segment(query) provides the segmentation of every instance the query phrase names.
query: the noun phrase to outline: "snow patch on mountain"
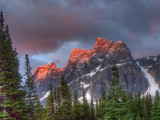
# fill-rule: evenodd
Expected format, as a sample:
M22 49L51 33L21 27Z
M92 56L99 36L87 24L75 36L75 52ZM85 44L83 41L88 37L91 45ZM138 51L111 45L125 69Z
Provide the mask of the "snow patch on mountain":
M101 62L105 59L98 58L98 61Z
M85 96L89 104L91 101L91 96L89 92L87 92ZM78 99L82 104L83 101L83 96Z
M157 57L153 58L154 59L154 63L157 59Z
M148 73L148 69L143 68L145 67L140 66L138 62L137 61L137 65L141 68L141 70L144 74L148 81L149 85L149 87L145 94L145 96L148 92L149 93L152 95L150 96L154 96L156 91L159 90L160 90L157 83L156 83L154 78Z
M91 96L89 92L87 92L85 96L86 96L87 101L90 103L91 101Z
M102 68L98 71L102 71L106 69L107 68L109 67L105 67L103 68Z
M50 95L50 91L46 92L46 94L39 100L41 101L48 97Z
M90 71L92 72L83 76L87 76L91 77L95 75L99 70L101 66L100 64L94 71Z
M157 56L153 57L152 56L148 56L147 59L147 60L151 59L155 61L154 62L157 60Z
M128 63L129 62L125 62L123 63L119 63L115 65L118 67L123 66L124 65Z
M89 88L89 84L85 84L84 82L80 82L82 88L83 87L85 90L88 86Z

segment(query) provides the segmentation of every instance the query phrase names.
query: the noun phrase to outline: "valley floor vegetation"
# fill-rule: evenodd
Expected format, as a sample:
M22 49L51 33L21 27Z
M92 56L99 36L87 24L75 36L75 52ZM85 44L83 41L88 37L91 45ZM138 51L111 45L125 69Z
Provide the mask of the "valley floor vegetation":
M107 97L104 89L101 99L94 102L92 97L89 104L85 96L85 90L83 89L82 101L80 102L78 99L77 91L75 90L74 96L71 96L67 83L64 77L62 76L61 82L59 87L52 91L52 84L50 90L50 95L48 96L45 108L42 107L41 103L36 94L35 84L34 83L34 79L31 72L30 62L27 53L25 59L25 83L23 83L22 78L19 72L19 60L18 55L15 49L13 49L8 26L4 24L4 19L1 11L0 18L0 119L3 120L160 120L160 95L158 90L155 94L155 98L154 96L153 100L150 94L143 96L141 94L133 95L124 91L122 87L119 82L118 69L116 65L117 64L113 64L112 70L112 74L113 80L111 80L111 88L108 92L108 96Z

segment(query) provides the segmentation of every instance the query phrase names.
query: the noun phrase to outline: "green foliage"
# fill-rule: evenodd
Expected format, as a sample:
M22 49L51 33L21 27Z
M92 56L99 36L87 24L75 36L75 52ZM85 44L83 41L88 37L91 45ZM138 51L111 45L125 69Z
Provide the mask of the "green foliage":
M93 98L91 97L90 110L90 115L91 117L90 118L91 120L95 120L95 109L93 101Z
M46 120L53 120L54 116L54 102L52 89L52 85L51 83L50 90L50 94L47 99L46 106Z
M99 113L98 114L99 118L103 120L106 113L106 109L105 111L106 105L106 97L105 90L103 88L102 98L100 99L99 106Z
M160 120L160 94L158 90L157 90L155 95L155 99L153 104L151 112L151 116L150 120Z
M82 115L82 119L85 120L90 120L90 107L85 96L85 90L83 88L83 93L82 98L83 96L82 102L83 100L82 108L83 114Z
M26 101L28 113L28 119L33 120L35 119L35 105L36 105L38 101L37 102L38 96L37 97L36 92L35 87L36 89L35 84L31 71L30 62L28 56L28 54L26 54L25 57L25 71L26 69L25 76L25 88L27 92L26 97Z
M64 120L68 120L72 119L73 115L72 117L72 101L71 96L67 83L64 79L64 76L62 76L62 78L60 88L60 95L61 101L63 101L61 104L60 111L61 109L61 119Z
M96 119L100 118L100 113L98 101L96 99L96 109L95 107L96 111L96 116L95 114Z
M76 120L81 120L82 118L82 108L80 102L79 102L76 90L75 90L73 104L73 119Z
M130 120L128 119L132 120L133 118L132 114L130 112L128 105L130 102L127 98L126 94L123 90L122 87L119 82L118 68L117 68L116 64L113 64L112 71L113 80L111 82L111 90L110 88L109 93L108 100L106 102L106 111L105 120L123 120L125 119Z
M23 89L21 78L21 76L19 73L19 62L16 50L13 49L8 26L5 26L2 12L1 11L0 20L0 87L1 85L0 91L1 101L0 106L0 110L4 111L5 112L0 112L4 114L2 115L9 116L9 119L25 120L28 119L26 114L27 110L27 108L25 104L25 96L26 92Z
M45 110L42 106L40 101L38 101L35 107L35 113L34 117L35 115L35 120L44 120L45 118Z

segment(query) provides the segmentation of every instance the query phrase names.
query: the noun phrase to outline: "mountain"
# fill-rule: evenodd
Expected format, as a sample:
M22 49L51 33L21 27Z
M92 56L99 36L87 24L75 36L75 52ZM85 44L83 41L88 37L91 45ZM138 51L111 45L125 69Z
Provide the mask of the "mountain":
M79 49L75 48L72 52L65 68L57 68L54 62L49 65L39 67L34 71L33 76L35 79L36 86L39 97L43 105L45 105L46 99L49 94L50 83L52 83L54 89L58 87L60 83L62 74L67 82L72 95L74 94L74 91L76 88L80 101L82 96L83 88L85 89L87 99L90 101L92 95L94 100L98 99L102 96L103 89L105 90L107 95L110 88L110 84L112 79L111 69L113 62L117 62L116 63L119 69L119 78L120 82L123 87L123 89L133 93L134 94L140 93L144 94L149 91L150 85L149 77L154 81L154 77L157 82L155 83L156 85L160 81L158 73L159 69L157 68L157 64L159 60L159 56L157 59L153 58L153 60L150 64L148 61L141 59L134 60L129 49L124 42L118 40L115 44L111 39L110 43L103 38L97 38L97 41L96 41L92 51L91 50ZM152 76L146 77L145 73ZM152 63L152 67L148 68ZM142 71L148 69L148 71Z

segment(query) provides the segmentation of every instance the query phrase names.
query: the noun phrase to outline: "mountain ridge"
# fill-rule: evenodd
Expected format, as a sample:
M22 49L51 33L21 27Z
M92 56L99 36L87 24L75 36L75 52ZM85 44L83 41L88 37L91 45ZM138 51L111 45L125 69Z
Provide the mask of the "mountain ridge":
M74 48L71 53L68 61L66 66L63 68L57 68L55 63L53 62L50 63L50 66L49 64L42 66L38 66L33 73L33 75L34 77L37 73L37 71L40 71L40 73L44 73L43 72L45 73L37 76L39 77L36 78L40 79L39 78L47 76L45 74L47 72L44 70L49 70L56 69L61 72L62 71L64 71L64 69L69 68L70 68L69 65L75 63L76 61L76 64L79 63L87 62L90 58L92 56L98 54L104 54L110 52L114 51L114 50L117 45L117 44L122 46L123 45L124 45L123 41L117 41L117 42L115 45L113 40L110 41L110 43L103 38L98 37L97 40L94 45L93 50L87 49L89 50L83 49ZM37 79L36 79L35 81L37 81ZM111 51L110 50L111 48Z
M123 87L123 89L133 93L133 94L137 94L139 91L141 94L145 94L149 87L150 82L147 79L145 75L140 66L137 65L137 61L133 59L133 58L129 49L124 42L118 40L115 44L111 39L110 43L103 38L97 38L97 40L94 45L93 50L78 49L76 48L72 50L71 54L66 66L63 68L56 68L56 67L55 63L50 63L52 64L40 67L39 67L35 70L33 76L35 79L36 86L38 95L41 100L42 104L45 105L45 103L49 90L50 85L52 82L53 88L54 89L55 89L59 86L61 79L62 74L63 74L65 79L67 82L72 95L73 96L75 88L76 90L79 98L83 97L81 96L84 88L88 98L89 100L92 95L95 102L96 99L100 99L103 90L105 90L107 96L110 85L112 79L111 68L112 68L112 64L115 60L119 69L119 80L120 82Z

